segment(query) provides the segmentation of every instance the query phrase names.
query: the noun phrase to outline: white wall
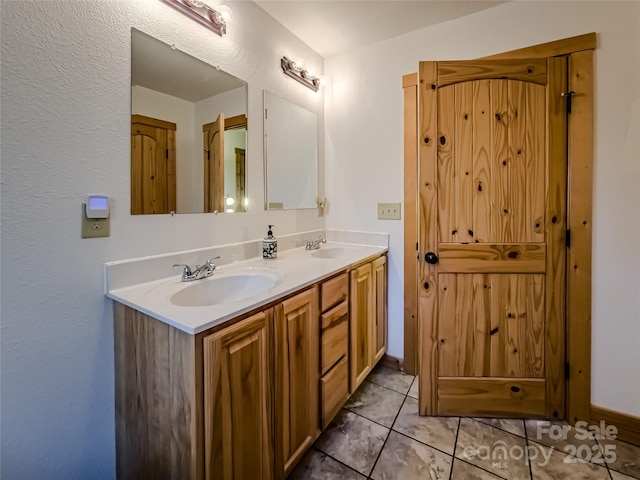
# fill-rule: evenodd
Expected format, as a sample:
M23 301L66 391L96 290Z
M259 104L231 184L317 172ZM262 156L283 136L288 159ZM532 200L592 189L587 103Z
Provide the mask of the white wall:
M276 235L325 227L316 211L263 212L262 129L262 93L264 88L286 97L323 116L323 95L312 92L281 73L280 56L308 58L314 65L322 66L322 59L251 2L232 3L235 19L222 39L157 0L69 1L2 1L1 144L1 240L2 322L1 355L2 479L110 479L115 477L114 429L114 395L112 306L103 293L103 262L264 237L267 222L276 224ZM249 82L248 174L249 214L130 216L129 181L130 145L130 47L132 26ZM112 199L111 237L103 239L80 239L80 205L87 193L108 193Z
M403 222L376 221L375 202L403 200L403 101L401 85L401 75L417 71L419 60L470 59L590 32L598 32L598 48L595 54L595 159L593 269L593 370L592 403L640 417L640 153L638 144L640 104L640 3L636 2L510 2L470 16L414 32L325 61L325 72L333 81L333 88L325 93L326 192L328 200L327 227L390 232L389 354L403 357Z

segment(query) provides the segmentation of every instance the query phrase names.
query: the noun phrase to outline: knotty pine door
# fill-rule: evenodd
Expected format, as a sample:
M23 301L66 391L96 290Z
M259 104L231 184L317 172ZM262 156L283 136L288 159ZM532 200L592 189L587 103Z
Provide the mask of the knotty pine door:
M560 418L564 417L566 202L566 103L561 93L566 91L567 76L565 58L445 62L421 62L419 74L419 245L421 258L419 292L420 414Z
M176 124L174 123L140 115L132 115L131 128L131 214L166 214L176 210L176 151L175 140Z
M203 157L204 169L204 212L225 212L224 197L224 139L225 123L224 114L220 113L215 121L204 125L203 127L204 159Z

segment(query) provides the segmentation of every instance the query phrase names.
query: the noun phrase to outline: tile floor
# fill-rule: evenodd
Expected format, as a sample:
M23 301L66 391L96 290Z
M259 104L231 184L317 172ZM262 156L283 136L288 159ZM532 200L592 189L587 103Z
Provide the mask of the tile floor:
M296 480L367 479L429 480L442 479L481 480L504 479L510 480L589 479L618 480L640 479L640 447L616 440L598 440L586 438L574 429L562 435L563 423L539 426L537 420L483 419L448 417L422 417L418 416L417 383L414 377L383 367L377 367L353 395L332 423L316 442L289 477Z

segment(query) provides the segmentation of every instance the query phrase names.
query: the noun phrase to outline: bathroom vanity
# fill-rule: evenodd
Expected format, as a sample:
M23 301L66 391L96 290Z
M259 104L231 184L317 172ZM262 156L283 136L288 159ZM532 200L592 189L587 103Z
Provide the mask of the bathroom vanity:
M275 262L256 258L221 266L212 277L187 284L179 282L179 276L108 289L107 295L114 299L115 345L117 478L256 479L285 478L386 351L387 339L387 280L386 247L330 243L312 252L299 248L284 250ZM182 294L189 289L204 289L217 278L221 289L233 274L242 275L242 283L254 282L250 275L270 275L274 285L263 292L240 299L221 299L207 306L197 294Z

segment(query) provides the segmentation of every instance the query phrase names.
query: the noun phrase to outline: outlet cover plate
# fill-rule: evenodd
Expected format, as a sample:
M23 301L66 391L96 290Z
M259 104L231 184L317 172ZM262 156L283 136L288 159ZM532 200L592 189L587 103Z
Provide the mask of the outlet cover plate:
M91 219L86 216L86 212L85 203L82 203L81 238L87 238L110 237L110 218L100 219Z
M380 220L401 220L401 203L377 203L378 219Z

